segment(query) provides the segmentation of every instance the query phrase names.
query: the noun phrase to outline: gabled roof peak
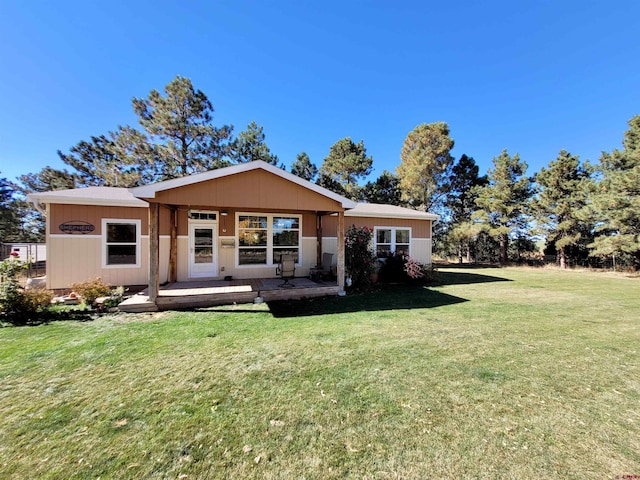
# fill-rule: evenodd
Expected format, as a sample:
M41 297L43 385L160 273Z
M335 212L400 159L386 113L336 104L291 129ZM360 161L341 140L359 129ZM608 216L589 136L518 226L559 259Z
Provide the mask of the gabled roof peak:
M156 193L175 188L181 187L228 176L260 169L280 177L338 202L346 209L354 208L357 203L349 199L318 185L312 183L266 162L258 160L222 168L178 178L164 181L144 186L128 189L135 197L143 199L150 199L155 198Z

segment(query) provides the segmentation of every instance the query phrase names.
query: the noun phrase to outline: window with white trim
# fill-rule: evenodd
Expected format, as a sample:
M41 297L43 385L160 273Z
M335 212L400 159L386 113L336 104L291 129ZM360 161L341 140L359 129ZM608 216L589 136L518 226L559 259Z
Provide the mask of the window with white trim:
M378 258L383 258L393 253L410 255L411 232L411 228L395 227L375 227L374 238L374 249Z
M278 264L283 254L291 255L298 265L301 257L300 253L301 233L301 216L297 215L275 214L237 214L238 266L272 266Z
M102 219L102 235L103 267L110 268L140 267L140 252L141 220L133 219Z

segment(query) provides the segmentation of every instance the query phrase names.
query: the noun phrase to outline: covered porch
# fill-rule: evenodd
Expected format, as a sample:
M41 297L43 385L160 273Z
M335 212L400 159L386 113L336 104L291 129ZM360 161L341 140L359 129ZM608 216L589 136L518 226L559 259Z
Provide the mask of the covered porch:
M120 311L134 313L178 309L196 308L231 304L267 302L278 300L290 300L340 294L340 287L336 281L314 281L308 278L294 278L288 281L292 286L282 287L283 280L279 278L254 278L252 279L218 280L179 282L172 282L159 287L155 301L151 300L147 289L129 298L119 305Z
M255 301L256 297L267 301L344 293L344 215L346 210L355 207L354 202L266 163L257 161L132 189L133 196L147 202L149 211L148 236L148 286L144 308L170 309ZM322 223L323 217L336 214L337 218L337 235L332 239L335 243L337 281L331 285L318 285L305 278L321 264L324 250ZM278 279L271 279L284 253L296 259L294 287L278 288ZM161 288L165 277L169 285Z

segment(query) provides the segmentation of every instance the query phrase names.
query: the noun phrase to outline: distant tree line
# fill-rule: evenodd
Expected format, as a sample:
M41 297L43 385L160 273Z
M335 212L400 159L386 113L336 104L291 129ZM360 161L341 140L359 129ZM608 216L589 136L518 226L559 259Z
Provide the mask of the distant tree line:
M528 177L526 161L505 150L493 158L493 166L482 176L474 159L466 154L455 160L450 153L454 145L448 125L442 122L420 124L409 132L400 150L400 162L394 173L385 170L377 179L362 183L372 171L373 161L362 140L356 143L348 136L332 144L319 169L303 151L291 163L290 172L356 201L396 205L439 214L442 219L434 224L434 252L442 257L457 258L459 262L499 262L503 264L520 261L544 243L545 252L556 257L560 266L596 264L603 259L615 259L618 264L640 270L640 118L639 114L631 119L620 149L602 155L598 164L593 165L564 150L539 171ZM235 137L232 125L214 126L213 121L214 108L204 93L195 89L188 78L177 76L160 92L152 89L147 98L133 98L132 105L140 126L119 126L112 131L81 141L66 153L58 151L59 157L71 170L45 167L39 172L19 176L17 184L0 177L0 241L42 241L44 232L44 220L25 200L26 193L92 186L131 187L174 178L259 159L286 168L267 146L263 127L252 122Z

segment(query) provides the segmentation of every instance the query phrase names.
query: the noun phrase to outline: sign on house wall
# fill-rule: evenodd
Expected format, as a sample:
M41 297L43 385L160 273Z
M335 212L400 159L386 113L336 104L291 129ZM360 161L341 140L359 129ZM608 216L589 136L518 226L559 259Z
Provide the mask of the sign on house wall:
M59 230L67 234L87 234L92 232L95 230L95 226L93 224L83 221L69 221L63 223L59 225Z

